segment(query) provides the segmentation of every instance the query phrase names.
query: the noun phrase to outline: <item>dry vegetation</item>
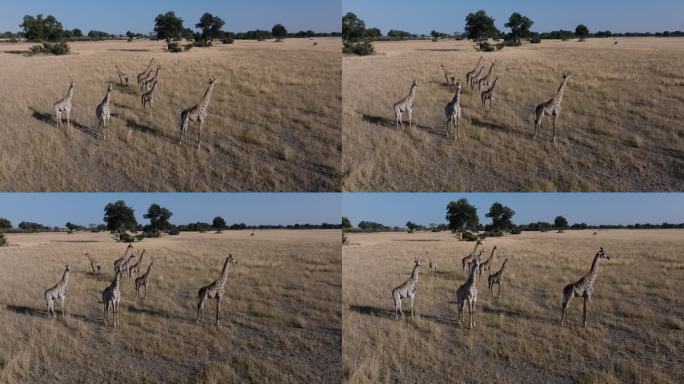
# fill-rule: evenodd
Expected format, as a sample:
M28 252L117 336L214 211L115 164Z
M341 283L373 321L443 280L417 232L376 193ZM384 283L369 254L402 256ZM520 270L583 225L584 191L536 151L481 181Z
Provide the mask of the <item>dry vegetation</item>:
M684 303L681 296L684 266L681 250L684 246L682 230L659 230L643 231L611 230L592 235L593 231L571 231L564 233L529 233L484 241L488 256L492 246L497 245L499 253L493 262L497 271L505 257L509 259L502 299L492 299L483 280L478 280L477 326L473 331L456 321L455 291L466 279L460 259L472 250L474 243L460 242L448 233L421 233L349 234L349 245L343 245L343 363L345 380L352 383L439 382L559 382L616 383L643 382L674 383L684 377L682 351L684 347ZM562 292L564 285L576 281L589 270L593 257L601 245L612 259L603 261L594 288L587 328L581 328L581 299L571 302L565 327L559 327ZM439 263L439 273L430 277L426 262L421 269L417 286L416 319L395 320L391 290L407 279L413 266L413 258L426 252Z
M611 39L590 39L586 43L551 41L484 54L487 67L495 59L497 64L495 74L500 76L493 112L481 110L480 93L466 90L462 101L465 137L456 143L445 140L445 106L453 97L455 87L445 85L440 64L444 64L464 82L466 72L472 70L481 54L468 41L377 42L378 55L366 57L343 57L343 190L352 191L675 191L684 189L684 109L680 108L684 100L684 39L622 38L616 46ZM554 96L564 70L575 75L569 80L558 125L557 144L551 143L551 123L546 119L539 139L532 141L534 107ZM392 105L407 94L413 77L419 81L413 118L419 125L408 132L396 131Z
M151 257L155 259L155 269L150 279L149 297L144 301L136 300L132 281L122 280L121 327L104 327L102 320L101 292L113 279L112 262L123 254L125 245L113 241L108 234L50 234L8 235L11 246L0 249L0 383L50 382L55 383L100 382L151 383L333 382L341 380L341 337L340 320L341 272L339 231L257 231L253 238L248 231L196 234L181 233L177 236L146 240L135 247L147 249L145 269ZM195 325L197 290L217 278L227 252L232 252L238 262L230 271L221 311L221 327L214 327L215 302L206 305L204 325ZM47 320L43 291L61 279L66 258L73 264L68 288L66 320ZM88 261L82 253L89 250L103 266L103 276L91 276Z
M120 42L83 42L71 44L72 54L64 57L24 56L30 44L0 44L0 81L3 91L0 113L0 190L13 191L322 191L340 190L339 173L341 153L340 114L341 65L339 57L339 39L324 39L315 46L309 39L288 39L281 43L246 41L206 48L197 48L178 54L164 52L165 43L152 41ZM180 111L200 102L211 75L219 81L214 91L203 133L203 148L199 151L191 144L178 145ZM119 86L114 66L116 62L134 83L151 58L163 65L157 99L151 115L144 114L134 84L129 88ZM105 95L108 81L116 84L112 100L112 137L107 143L98 139L95 108ZM54 124L52 105L65 95L71 78L76 81L72 130L59 129ZM197 124L191 123L187 137L196 144Z

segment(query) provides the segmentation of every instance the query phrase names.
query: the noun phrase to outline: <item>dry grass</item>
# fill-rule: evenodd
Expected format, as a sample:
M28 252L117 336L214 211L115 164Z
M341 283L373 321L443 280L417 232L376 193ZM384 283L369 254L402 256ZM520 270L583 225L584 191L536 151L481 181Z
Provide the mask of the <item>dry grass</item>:
M611 39L590 39L587 43L552 41L484 54L487 66L496 59L496 75L500 75L493 112L483 112L478 93L466 90L462 101L465 137L456 143L444 139L445 124L444 107L452 98L456 88L445 86L440 64L444 64L464 81L466 73L474 67L481 53L475 51L471 43L466 41L376 42L378 55L367 57L343 57L343 189L349 191L673 191L684 189L684 124L684 91L684 39L622 39L616 47ZM553 97L561 81L563 70L575 75L569 80L558 125L558 139L555 145L551 141L550 119L545 121L540 139L532 141L534 106ZM413 115L419 126L408 132L396 131L392 105L407 94L413 77L419 82Z
M491 298L484 280L478 280L477 327L472 331L456 321L455 290L466 280L460 264L462 257L472 250L473 243L458 241L448 233L349 234L350 245L343 246L343 361L345 379L352 383L437 382L591 382L595 383L676 382L684 375L682 352L684 348L684 303L681 296L684 266L681 252L684 242L682 230L624 231L599 231L596 237L590 231L575 231L563 233L531 233L483 241L487 250L496 244L500 252L495 258L494 265L497 271L505 257L510 257L502 299ZM581 328L581 300L572 300L567 326L559 327L562 288L586 273L599 246L603 246L611 259L602 263L594 288L587 328ZM416 319L395 320L391 290L408 278L415 257L426 252L438 263L440 273L430 276L426 265L422 267L417 286Z
M123 253L124 245L114 242L108 234L54 234L8 235L11 246L0 249L0 383L46 382L57 383L93 382L164 383L302 382L313 383L341 381L341 335L340 322L341 272L339 231L259 231L251 238L248 231L222 233L190 234L146 240L135 245L147 250L146 255L156 259L148 300L136 300L132 281L122 280L121 327L103 327L100 294L113 278L112 262ZM215 305L212 300L205 309L205 323L198 326L194 324L197 290L219 276L224 256L231 251L239 263L229 272L220 328L213 325ZM47 320L43 292L61 278L66 258L74 265L68 288L66 320ZM87 249L103 264L104 276L89 275L89 265L82 253Z
M341 153L340 113L341 65L339 57L339 39L319 39L316 47L309 39L287 39L283 43L239 41L232 45L220 45L210 48L197 48L178 54L163 52L166 43L149 41L123 42L83 42L71 44L73 55L58 57L37 56L29 57L9 52L27 50L30 44L0 44L0 82L3 86L3 101L0 107L0 190L15 191L329 191L340 189L339 172ZM163 65L158 96L151 115L144 114L134 84L129 89L116 85L113 96L112 138L105 143L98 138L95 108L104 96L107 82L119 83L114 64L118 63L134 83L151 58ZM210 75L219 81L214 91L203 133L203 149L197 150L192 144L178 145L180 111L199 103L205 91ZM51 116L53 103L65 96L70 78L76 81L72 130L57 129ZM198 126L192 122L188 134L191 143L196 143Z

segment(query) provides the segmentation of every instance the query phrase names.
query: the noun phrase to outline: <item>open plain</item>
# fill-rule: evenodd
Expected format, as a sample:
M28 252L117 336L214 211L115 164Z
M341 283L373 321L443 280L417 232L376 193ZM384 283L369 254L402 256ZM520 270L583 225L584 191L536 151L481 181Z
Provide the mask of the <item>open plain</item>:
M541 44L527 44L490 53L477 52L472 41L442 40L438 41L375 42L376 55L363 57L343 56L343 190L351 191L679 191L684 189L684 108L684 70L680 63L684 60L684 38L619 38L615 39L590 39L585 42L543 40ZM463 86L461 105L463 112L460 141L445 140L446 119L444 109L454 96L456 86L446 85L441 63L456 76L456 80L465 81L465 74L473 69L481 55L485 60L485 72L496 62L492 78L499 77L492 112L486 112L481 108L480 92ZM552 118L545 118L539 135L533 140L535 106L555 97L564 71L570 73L562 104L556 143L551 142ZM404 113L405 131L396 128L393 105L407 95L413 79L418 81L414 112L414 129L408 129L408 119Z
M561 233L524 232L520 235L484 239L484 259L488 258L493 246L497 245L492 274L509 258L501 298L493 298L487 288L487 270L477 281L476 327L472 330L457 321L456 290L467 279L460 260L473 250L474 242L460 242L450 233L413 233L348 234L348 245L343 245L343 364L345 381L352 383L436 382L477 383L503 382L566 383L620 383L643 382L674 383L684 376L682 352L684 345L684 302L681 295L681 286L684 279L683 234L682 230L604 230L596 232L586 230ZM578 280L587 273L600 246L611 259L602 259L589 308L587 328L581 326L582 299L571 300L565 325L559 325L563 287ZM391 290L410 278L414 257L423 256L416 287L415 320L410 319L408 300L404 302L405 319L395 320ZM428 258L437 263L438 271L432 276L428 269Z
M78 233L8 234L9 246L0 248L0 384L33 382L72 383L80 382L185 383L339 382L341 378L341 286L340 231L313 230L307 231L263 230L250 237L250 231L233 231L221 233L185 233L135 243L136 254L145 249L143 272L154 259L147 299L136 299L133 281L122 277L120 327L104 326L101 293L113 279L113 261L124 254L125 244L114 241L108 233ZM198 289L218 278L227 253L232 253L238 264L231 264L221 306L221 325L214 326L215 303L212 299L205 305L203 322L196 326L195 319ZM72 266L67 291L65 319L56 304L57 319L48 320L43 292L61 279L67 260ZM92 274L86 251L102 266L102 274Z
M0 191L335 191L340 189L339 172L341 153L341 68L338 38L314 39L286 39L283 43L246 41L177 53L165 52L166 42L143 40L70 43L71 54L64 56L26 56L31 44L0 44L0 58L2 93L0 108ZM203 148L196 150L198 123L190 123L184 145L178 145L181 111L200 103L211 76L217 80L208 109L208 115L202 134ZM150 59L154 59L153 69L161 65L158 93L149 115L143 111L136 83L137 74L146 69ZM114 84L112 100L111 138L102 141L95 112L110 82ZM64 97L72 79L75 83L71 129L56 127L52 105ZM129 76L129 86L120 86L115 64Z

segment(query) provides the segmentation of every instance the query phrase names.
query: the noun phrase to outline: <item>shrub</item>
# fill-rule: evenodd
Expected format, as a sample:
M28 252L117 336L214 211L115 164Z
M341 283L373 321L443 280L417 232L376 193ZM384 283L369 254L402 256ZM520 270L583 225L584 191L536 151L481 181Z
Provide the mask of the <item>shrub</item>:
M92 233L97 233L101 232L101 230L97 228L93 228L89 231Z
M225 44L232 44L234 43L234 39L232 38L226 38L222 40L222 43Z
M63 41L64 42L52 43L48 43L46 42L41 45L36 45L30 48L31 54L38 54L40 53L58 55L65 55L70 52L70 48L67 43Z
M179 235L180 231L179 232L178 228L174 227L169 230L169 235Z
M135 240L135 238L127 233L124 232L119 235L119 241L130 243L134 242Z
M195 40L193 44L191 44L195 47L210 47L212 46L212 42L207 40Z
M541 38L539 36L535 36L530 39L530 43L535 44L540 44L541 42Z
M142 237L145 238L157 238L161 237L161 233L157 230L153 230L155 229L151 230L145 231L142 233Z
M342 236L342 244L346 244L348 242L348 238L346 234L343 231Z
M501 231L497 230L490 230L492 231L488 231L484 232L483 237L503 237L504 235L505 234Z
M475 234L471 232L463 232L462 235L462 240L467 241L476 241L478 240L478 236Z
M491 52L496 50L496 47L491 44L487 41L486 41L482 43L480 47L480 51L487 52Z
M192 44L188 44L184 46L184 48L186 52L191 50L192 49L194 45Z
M4 233L0 232L0 247L8 245L7 239L5 238Z
M170 52L177 53L182 52L182 48L181 47L178 43L174 41L175 42L169 42L167 46L167 50Z
M343 50L344 53L360 55L361 56L370 55L374 53L374 48L373 44L369 41L364 41L362 42L345 42Z
M511 230L511 234L514 235L518 235L522 233L521 229L519 228L514 228Z

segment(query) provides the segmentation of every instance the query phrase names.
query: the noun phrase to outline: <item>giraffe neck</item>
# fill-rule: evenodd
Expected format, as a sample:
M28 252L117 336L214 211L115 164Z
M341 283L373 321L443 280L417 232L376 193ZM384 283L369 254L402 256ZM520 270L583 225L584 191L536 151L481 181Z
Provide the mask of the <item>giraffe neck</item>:
M567 79L568 78L564 79L559 88L556 96L554 100L555 102L555 104L560 104L563 98L565 88L567 81Z
M204 95L201 103L200 104L200 108L204 110L208 105L211 99L211 95L214 87L214 84L211 84L205 93L205 95Z
M151 263L148 267L147 272L144 274L147 276L149 276L150 272L152 269L153 263Z
M460 105L461 93L461 89L459 88L457 88L455 95L453 99L453 101L456 105Z
M226 260L223 268L222 273L218 281L219 282L218 286L223 287L228 277L229 267L229 260Z
M489 71L486 77L488 77L486 78L490 77L493 71L493 69L495 65L495 63L493 63L490 67Z
M490 93L493 92L495 88L498 81L498 77L493 81L492 85L489 90Z
M68 283L69 275L69 270L65 270L63 276L63 277L61 281L61 285L66 285Z
M415 283L418 279L418 269L419 265L416 264L414 267L414 268L411 275L411 280Z
M67 100L71 100L73 96L74 92L74 87L72 84L69 89L67 93L66 98Z
M471 284L471 285L475 283L477 276L477 275L475 272L476 268L477 270L477 266L474 262L470 268L469 278L468 276L467 284Z
M416 94L416 89L417 87L414 83L411 88L408 96L407 99L408 100L410 104L412 104Z
M596 277L598 272L599 262L599 255L597 254L594 258L591 268L589 272L586 277L587 281L592 282L593 282Z
M121 272L122 271L117 270L114 281L112 283L112 288L118 289L120 280Z
M111 90L108 89L107 93L103 101L103 104L108 105L110 103L111 97Z

